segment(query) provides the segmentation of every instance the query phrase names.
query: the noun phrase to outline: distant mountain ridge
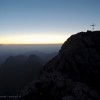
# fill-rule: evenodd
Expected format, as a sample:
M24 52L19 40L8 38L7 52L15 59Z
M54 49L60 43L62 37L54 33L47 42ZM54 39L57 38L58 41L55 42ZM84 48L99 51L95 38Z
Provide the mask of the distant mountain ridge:
M7 52L9 53L6 52L5 54L0 54L0 64L4 63L8 57L9 58L11 56L19 56L20 55L27 56L27 57L34 54L35 55L36 55L41 58L44 62L44 64L45 64L55 56L59 53L57 52L47 53L36 51L33 51L24 53L16 54Z
M29 85L27 88L27 92L25 95L23 89L23 98L26 100L28 98L36 100L100 100L100 31L88 31L86 32L82 32L72 35L62 46L60 51L58 52L60 53L45 65L41 75L38 81L32 83L30 87ZM28 88L32 88L31 89L29 92Z
M42 69L43 64L42 59L35 55L31 55L28 57L27 57L23 55L20 55L16 56L12 56L8 57L6 61L1 65L0 72L0 95L16 95L17 91L21 88L28 84L29 83L33 80L37 78L39 77L37 76L41 73L40 72Z

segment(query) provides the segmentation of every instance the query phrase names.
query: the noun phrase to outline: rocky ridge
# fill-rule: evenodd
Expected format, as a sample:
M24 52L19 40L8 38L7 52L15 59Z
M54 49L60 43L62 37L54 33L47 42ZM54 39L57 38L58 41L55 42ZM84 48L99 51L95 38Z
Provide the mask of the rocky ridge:
M61 50L58 52L60 53L45 65L40 77L38 81L32 83L28 88L30 87L32 89L28 90L26 89L28 92L25 94L23 94L23 98L25 99L30 98L30 100L52 100L100 100L100 81L100 57L100 31L89 31L85 32L81 32L73 35L63 44Z

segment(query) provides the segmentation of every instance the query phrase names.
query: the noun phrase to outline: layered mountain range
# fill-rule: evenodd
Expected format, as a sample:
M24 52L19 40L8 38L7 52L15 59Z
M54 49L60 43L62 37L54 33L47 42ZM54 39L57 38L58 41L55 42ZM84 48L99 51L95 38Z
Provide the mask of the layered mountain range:
M6 61L1 65L0 70L0 96L7 96L16 95L17 91L21 88L22 88L29 83L34 80L37 79L40 73L40 72L42 69L43 64L42 59L35 55L31 55L28 57L21 55L17 55L19 56L12 56L8 57Z
M26 99L33 100L100 100L100 31L88 31L86 32L81 32L73 35L65 41L66 42L62 45L61 49L56 57L55 57L45 65L38 80L36 81L34 81L24 89L23 90L20 94L21 95L23 99L28 100Z

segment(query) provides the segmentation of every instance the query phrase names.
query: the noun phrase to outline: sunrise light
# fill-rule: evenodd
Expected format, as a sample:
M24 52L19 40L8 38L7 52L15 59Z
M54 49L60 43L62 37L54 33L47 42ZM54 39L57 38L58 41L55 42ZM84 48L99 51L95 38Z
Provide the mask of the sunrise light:
M57 44L62 43L66 40L66 36L64 35L62 35L58 34L60 35L52 34L37 34L29 35L25 34L27 35L12 35L6 36L2 37L4 36L0 37L0 44Z

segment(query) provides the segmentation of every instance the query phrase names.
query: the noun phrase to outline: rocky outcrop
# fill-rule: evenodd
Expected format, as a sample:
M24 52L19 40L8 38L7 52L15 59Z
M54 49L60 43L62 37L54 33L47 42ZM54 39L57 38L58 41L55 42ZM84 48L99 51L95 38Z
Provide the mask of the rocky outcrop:
M73 35L63 44L61 49L59 52L59 54L44 66L44 69L41 74L40 79L36 82L32 83L33 85L26 88L28 92L25 94L23 94L24 99L31 98L29 99L40 100L82 100L100 100L100 77L99 78L100 74L100 31L96 31L92 32L90 31L86 31L88 32L81 32L77 34ZM29 89L28 91L29 87L31 88L30 91Z

